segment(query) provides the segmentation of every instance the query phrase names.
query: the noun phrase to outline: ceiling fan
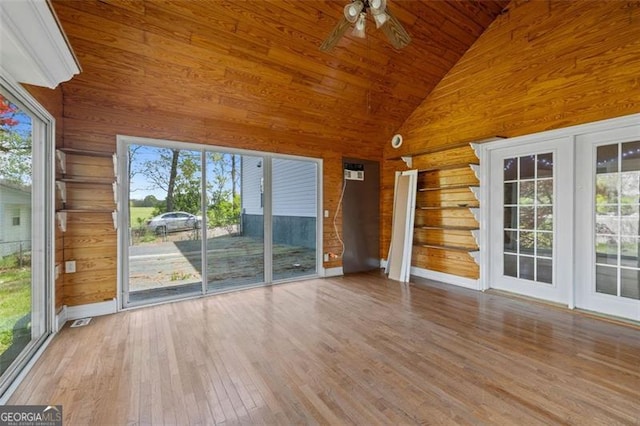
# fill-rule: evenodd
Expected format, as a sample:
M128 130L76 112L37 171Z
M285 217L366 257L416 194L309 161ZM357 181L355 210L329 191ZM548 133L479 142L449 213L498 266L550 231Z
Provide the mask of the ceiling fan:
M345 6L343 16L336 26L320 46L320 51L329 51L335 46L345 33L352 23L354 28L351 35L361 38L365 38L365 31L367 12L370 14L376 24L376 27L381 29L393 46L397 49L403 48L410 43L411 38L402 25L390 12L386 4L386 0L351 0L351 2Z

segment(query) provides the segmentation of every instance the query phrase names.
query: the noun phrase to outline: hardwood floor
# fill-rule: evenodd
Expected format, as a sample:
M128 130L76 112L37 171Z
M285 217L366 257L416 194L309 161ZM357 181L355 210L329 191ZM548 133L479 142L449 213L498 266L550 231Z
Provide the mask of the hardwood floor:
M63 404L65 425L130 424L277 424L414 424L640 424L640 328L615 323L545 305L433 283L426 286L402 286L375 273L286 284L146 308L95 318L87 328L63 329L9 401L13 404Z

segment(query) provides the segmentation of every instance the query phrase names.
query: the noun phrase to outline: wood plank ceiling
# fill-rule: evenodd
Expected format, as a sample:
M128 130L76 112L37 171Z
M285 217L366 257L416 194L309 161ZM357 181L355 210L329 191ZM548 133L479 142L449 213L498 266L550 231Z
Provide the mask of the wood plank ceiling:
M333 51L324 54L317 48L340 18L346 1L301 0L159 1L82 1L54 0L53 7L84 71L62 87L65 98L65 117L81 119L84 105L110 112L164 116L173 114L212 120L221 131L261 135L280 135L285 142L298 139L329 140L335 144L370 142L381 143L389 138L509 2L505 0L457 1L390 1L390 8L414 39L408 48L396 51L369 19L366 39L356 39L348 33Z

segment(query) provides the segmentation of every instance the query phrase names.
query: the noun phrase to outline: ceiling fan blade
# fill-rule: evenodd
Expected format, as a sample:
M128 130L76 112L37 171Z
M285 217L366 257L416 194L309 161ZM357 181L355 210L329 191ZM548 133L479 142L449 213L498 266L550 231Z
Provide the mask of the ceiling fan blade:
M388 16L387 22L380 28L386 36L392 45L397 49L401 49L407 46L411 42L411 38L402 25L389 10L388 7L385 12Z
M350 24L344 16L342 18L334 28L327 38L324 40L320 46L320 50L326 52L332 49L338 42L342 37L350 25Z

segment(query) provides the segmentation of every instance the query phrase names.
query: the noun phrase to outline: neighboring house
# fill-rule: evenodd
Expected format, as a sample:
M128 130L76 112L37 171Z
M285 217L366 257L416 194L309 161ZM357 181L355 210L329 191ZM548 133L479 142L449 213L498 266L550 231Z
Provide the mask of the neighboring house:
M0 181L0 256L5 256L31 249L31 193L30 188L22 185L5 181Z
M273 159L272 169L273 191L272 209L273 213L273 243L292 245L316 249L316 240L317 201L316 197L317 167L314 162L284 159ZM263 158L243 156L242 161L241 186L242 194L242 219L241 223L243 235L262 238L264 229L263 221L264 209L264 201Z

